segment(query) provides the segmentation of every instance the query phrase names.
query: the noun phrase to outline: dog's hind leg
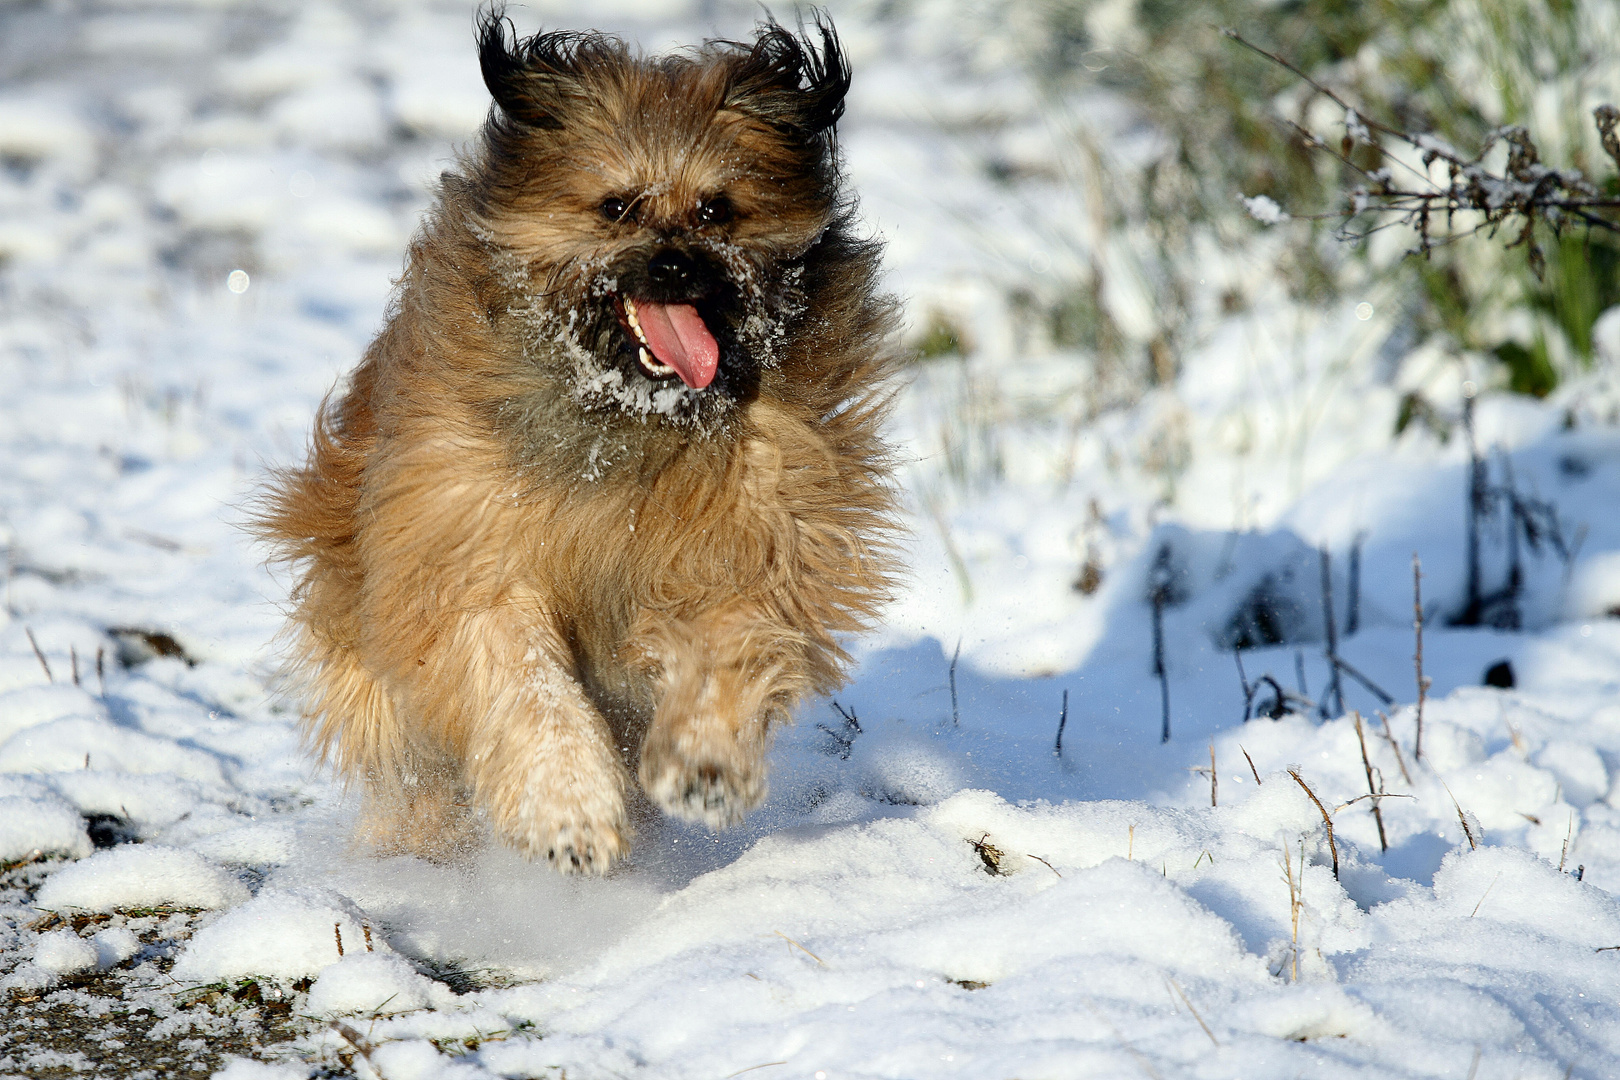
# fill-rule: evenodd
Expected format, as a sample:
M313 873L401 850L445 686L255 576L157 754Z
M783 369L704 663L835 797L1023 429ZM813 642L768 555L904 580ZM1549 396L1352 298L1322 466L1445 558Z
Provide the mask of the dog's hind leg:
M478 836L470 796L453 764L434 755L411 754L401 775L382 777L367 782L366 800L357 831L358 837L374 846L380 854L413 854L434 862L447 862L472 850Z
M409 853L443 862L469 846L476 834L470 808L456 768L430 747L415 745L411 732L403 726L393 697L360 661L356 649L341 645L307 625L295 638L294 664L307 672L308 699L304 724L306 737L347 783L361 785L365 796L357 836L385 854Z
M807 647L802 635L763 614L734 607L682 621L649 620L636 635L659 665L656 681L659 701L641 750L638 778L649 799L669 814L718 829L737 824L767 794L766 759L772 724L786 719L792 707L811 686L803 665Z

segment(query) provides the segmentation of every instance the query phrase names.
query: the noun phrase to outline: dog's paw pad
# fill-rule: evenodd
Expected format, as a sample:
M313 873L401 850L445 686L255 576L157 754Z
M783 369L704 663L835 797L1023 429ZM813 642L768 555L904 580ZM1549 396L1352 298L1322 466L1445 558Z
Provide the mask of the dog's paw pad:
M672 816L704 824L716 830L740 824L746 815L764 797L764 783L755 776L713 764L666 769L648 788L648 795L659 807Z
M599 873L606 869L608 862L599 863L594 845L587 845L583 851L570 844L560 848L554 847L547 849L546 858L553 868L565 873Z
M625 825L621 822L616 824L591 824L575 823L537 828L517 843L531 858L544 858L553 869L565 874L601 875L607 872L629 852Z

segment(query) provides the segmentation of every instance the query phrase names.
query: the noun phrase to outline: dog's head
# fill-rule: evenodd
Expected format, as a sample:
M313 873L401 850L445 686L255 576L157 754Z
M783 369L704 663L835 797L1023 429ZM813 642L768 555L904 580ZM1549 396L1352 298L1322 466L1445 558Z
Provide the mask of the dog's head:
M480 61L495 104L484 131L484 151L475 175L476 212L502 272L533 327L543 352L572 365L573 392L584 403L684 419L711 418L752 395L796 316L803 311L802 261L840 209L833 134L850 78L835 32L824 19L797 35L772 22L761 25L753 42L712 41L688 53L652 58L636 55L619 39L595 33L543 33L518 40L498 7L480 18Z

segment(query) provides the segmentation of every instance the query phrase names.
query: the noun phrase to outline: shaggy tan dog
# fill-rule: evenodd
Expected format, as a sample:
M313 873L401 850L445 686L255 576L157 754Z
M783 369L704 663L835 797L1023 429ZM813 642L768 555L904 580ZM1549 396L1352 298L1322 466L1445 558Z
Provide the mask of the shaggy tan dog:
M865 626L889 591L892 494L880 434L894 305L877 291L878 245L856 237L832 138L850 76L830 25L800 36L766 23L752 43L712 42L688 53L650 59L599 33L549 33L513 40L501 11L480 18L480 60L496 106L415 238L386 325L343 390L321 410L306 466L277 476L261 527L298 573L290 631L311 742L367 792L366 834L383 848L445 858L473 837L482 817L501 840L564 871L603 872L627 851L632 768L649 800L668 813L717 828L735 823L765 796L768 737L804 696L833 690L847 661L838 636Z

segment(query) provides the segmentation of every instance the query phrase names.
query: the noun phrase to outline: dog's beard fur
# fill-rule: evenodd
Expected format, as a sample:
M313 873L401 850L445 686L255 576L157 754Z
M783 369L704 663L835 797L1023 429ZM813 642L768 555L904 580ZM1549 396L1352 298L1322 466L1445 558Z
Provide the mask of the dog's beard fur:
M796 321L807 311L802 263L761 264L739 247L717 238L700 238L692 245L694 253L711 261L722 275L706 309L705 323L719 344L720 358L714 383L696 390L677 378L649 379L634 354L638 344L627 335L617 312L625 263L647 262L646 245L637 245L623 256L584 259L537 282L531 270L498 245L490 231L479 230L491 248L491 260L514 299L508 313L522 328L523 359L535 365L563 371L563 391L576 406L599 422L623 417L642 422L656 414L673 426L697 437L718 434L738 404L755 396L762 373L780 368L781 355ZM610 437L593 425L593 444L582 479L597 481L615 464ZM538 421L546 425L547 411L530 411L548 400L517 399L504 405L505 419L518 432ZM547 458L556 457L553 446L541 448Z
M877 245L855 237L831 135L849 79L830 26L815 41L767 23L753 43L712 42L690 54L644 59L602 34L548 34L511 42L499 10L481 20L480 61L497 106L414 240L388 322L341 396L322 409L308 466L281 475L268 497L261 528L299 572L291 622L292 674L305 691L310 739L368 794L367 833L383 847L443 858L467 843L481 817L501 840L566 870L603 871L627 850L632 769L648 800L667 812L718 827L734 823L765 795L764 758L771 731L805 695L835 689L847 660L838 638L870 622L889 590L892 495L880 436L895 306L877 292Z

